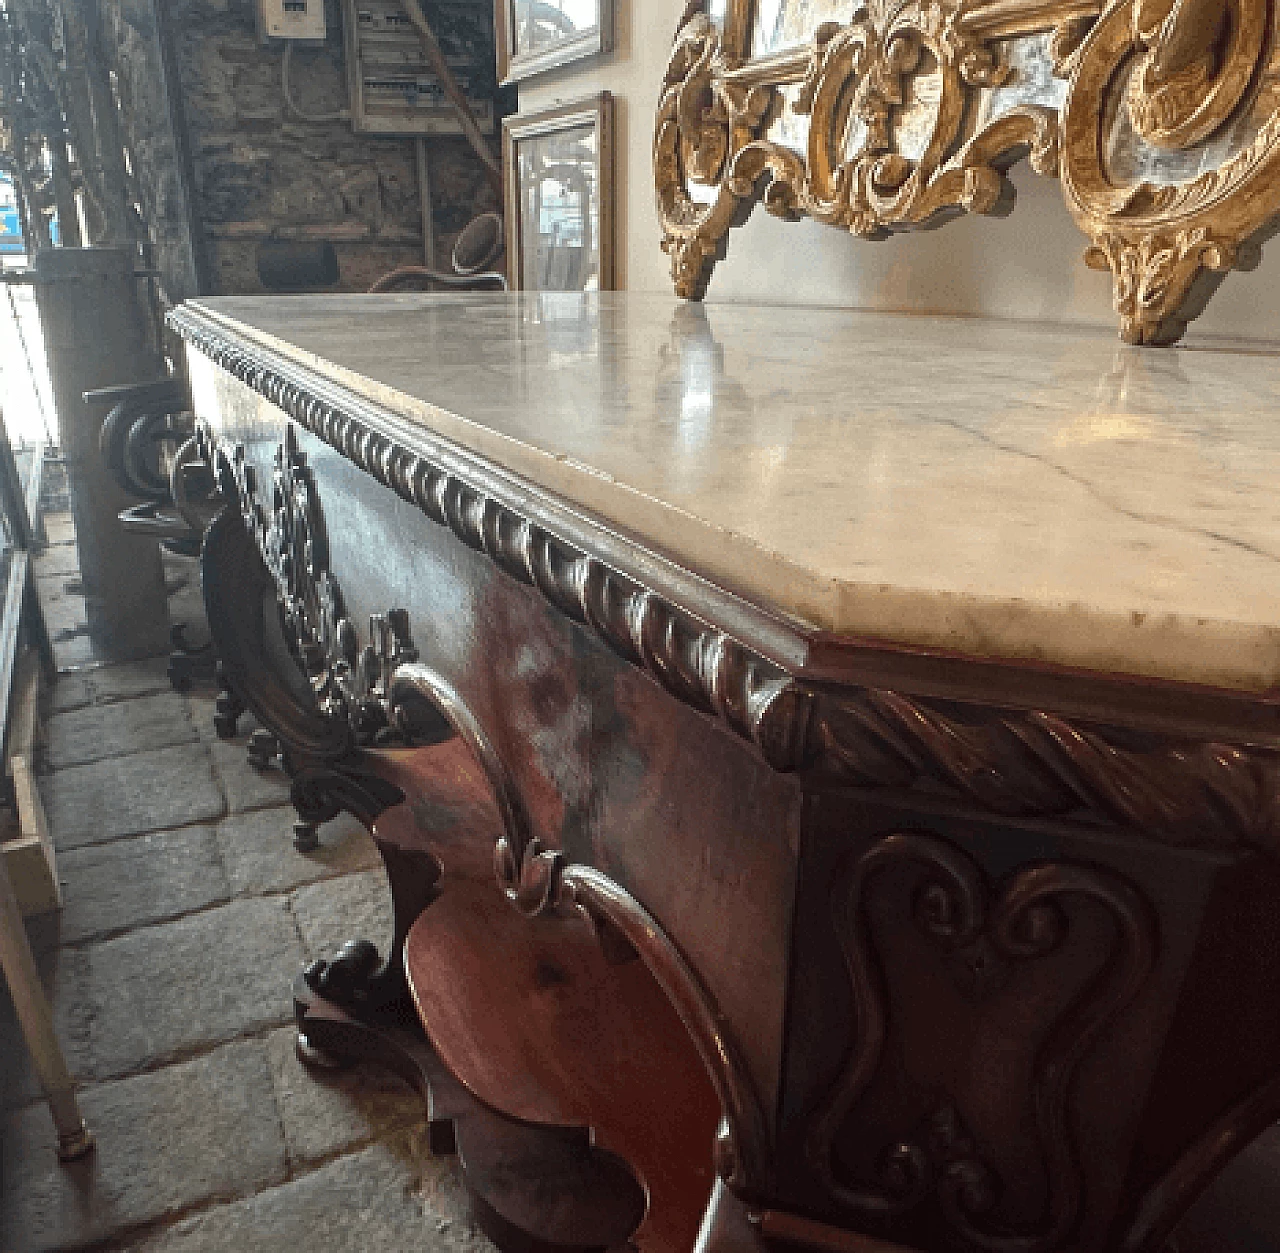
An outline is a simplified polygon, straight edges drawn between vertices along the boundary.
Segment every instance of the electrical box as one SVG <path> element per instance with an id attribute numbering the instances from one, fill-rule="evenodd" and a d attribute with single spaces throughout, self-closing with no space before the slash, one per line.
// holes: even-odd
<path id="1" fill-rule="evenodd" d="M 257 5 L 259 33 L 261 38 L 306 41 L 322 41 L 326 38 L 327 30 L 324 0 L 256 0 Z"/>
<path id="2" fill-rule="evenodd" d="M 418 32 L 397 0 L 342 0 L 345 50 L 353 128 L 356 132 L 391 135 L 457 135 L 462 133 L 455 112 L 425 60 Z M 473 0 L 437 0 L 428 9 L 435 34 L 484 134 L 495 133 L 496 64 L 494 54 L 491 4 L 478 4 Z"/>

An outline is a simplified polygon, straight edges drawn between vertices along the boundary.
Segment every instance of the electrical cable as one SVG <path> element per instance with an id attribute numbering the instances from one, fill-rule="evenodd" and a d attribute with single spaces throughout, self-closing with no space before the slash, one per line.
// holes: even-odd
<path id="1" fill-rule="evenodd" d="M 349 109 L 341 109 L 331 114 L 315 115 L 305 113 L 294 101 L 290 86 L 290 70 L 293 47 L 293 41 L 287 41 L 284 48 L 281 67 L 282 92 L 288 110 L 302 121 L 314 124 L 325 124 L 352 120 Z"/>

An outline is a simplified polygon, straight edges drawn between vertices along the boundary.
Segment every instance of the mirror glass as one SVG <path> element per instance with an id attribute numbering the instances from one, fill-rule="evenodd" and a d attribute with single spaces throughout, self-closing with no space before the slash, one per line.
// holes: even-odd
<path id="1" fill-rule="evenodd" d="M 848 23 L 862 5 L 856 0 L 757 0 L 753 22 L 751 52 L 753 57 L 763 56 L 808 43 L 819 26 L 826 22 Z"/>
<path id="2" fill-rule="evenodd" d="M 514 0 L 513 9 L 514 54 L 522 56 L 548 51 L 557 44 L 577 37 L 590 30 L 599 27 L 601 18 L 601 0 Z"/>
<path id="3" fill-rule="evenodd" d="M 599 136 L 595 124 L 586 124 L 518 140 L 516 157 L 520 194 L 521 287 L 525 290 L 558 291 L 598 290 L 600 269 Z"/>

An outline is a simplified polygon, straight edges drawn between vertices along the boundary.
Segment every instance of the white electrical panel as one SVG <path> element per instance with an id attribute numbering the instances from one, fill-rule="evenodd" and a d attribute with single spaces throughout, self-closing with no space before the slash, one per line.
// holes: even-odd
<path id="1" fill-rule="evenodd" d="M 324 0 L 257 0 L 259 32 L 262 38 L 310 41 L 324 41 L 327 32 Z"/>
<path id="2" fill-rule="evenodd" d="M 456 135 L 462 133 L 455 113 L 424 57 L 420 37 L 398 0 L 342 0 L 344 35 L 353 128 L 356 132 L 393 135 Z M 471 0 L 435 0 L 429 10 L 443 52 L 484 134 L 496 131 L 495 78 L 491 17 L 494 7 Z"/>

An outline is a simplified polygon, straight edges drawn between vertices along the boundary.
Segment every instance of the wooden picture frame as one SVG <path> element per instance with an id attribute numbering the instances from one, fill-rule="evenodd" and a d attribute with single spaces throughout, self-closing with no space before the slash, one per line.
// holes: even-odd
<path id="1" fill-rule="evenodd" d="M 538 112 L 508 117 L 504 123 L 503 147 L 508 275 L 511 290 L 561 291 L 613 290 L 615 285 L 613 96 L 606 91 L 595 95 Z M 529 182 L 530 167 L 522 168 L 522 157 L 527 150 L 565 190 L 563 206 L 543 212 Z M 530 240 L 528 210 L 534 201 L 539 205 L 540 228 L 550 218 L 551 232 L 538 231 L 539 239 L 555 236 L 562 220 L 570 242 L 562 247 L 552 246 L 532 273 L 528 264 Z M 582 187 L 575 216 L 572 186 L 575 165 L 580 169 Z M 575 154 L 566 144 L 581 148 L 589 136 L 585 153 Z"/>
<path id="2" fill-rule="evenodd" d="M 523 16 L 528 20 L 537 20 L 535 9 L 546 10 L 549 17 L 567 21 L 563 6 L 568 0 L 495 0 L 495 34 L 498 62 L 498 78 L 501 85 L 509 85 L 587 57 L 612 50 L 613 33 L 613 0 L 575 0 L 576 3 L 593 3 L 597 20 L 593 25 L 567 30 L 543 47 L 530 49 L 521 47 L 519 35 L 521 16 L 517 9 L 530 10 Z"/>

